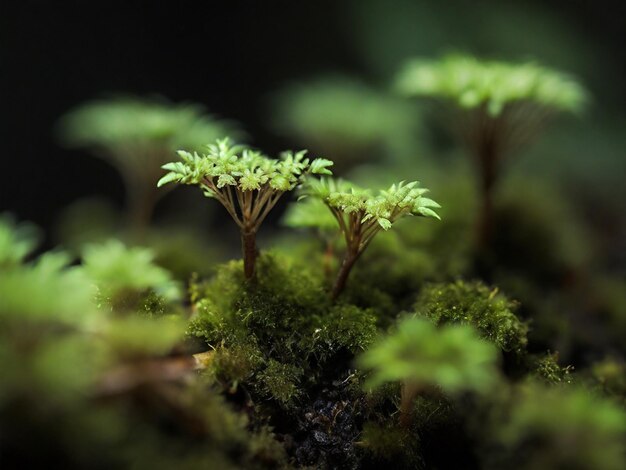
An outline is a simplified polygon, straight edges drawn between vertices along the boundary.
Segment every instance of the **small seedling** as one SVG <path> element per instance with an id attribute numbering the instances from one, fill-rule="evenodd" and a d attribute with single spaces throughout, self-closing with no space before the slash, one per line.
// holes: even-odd
<path id="1" fill-rule="evenodd" d="M 241 145 L 235 145 L 227 138 L 207 146 L 206 153 L 179 151 L 178 154 L 182 161 L 169 163 L 162 167 L 169 172 L 158 181 L 159 187 L 170 182 L 199 186 L 206 197 L 218 200 L 226 209 L 241 231 L 241 236 L 245 278 L 250 281 L 254 276 L 257 253 L 256 234 L 263 221 L 284 193 L 292 190 L 303 181 L 308 174 L 332 175 L 328 168 L 334 164 L 329 160 L 319 158 L 312 160 L 305 158 L 305 149 L 296 153 L 289 151 L 283 153 L 280 160 L 270 158 L 257 151 Z"/>
<path id="2" fill-rule="evenodd" d="M 493 222 L 493 192 L 500 175 L 504 157 L 512 151 L 530 140 L 541 131 L 547 121 L 558 111 L 576 113 L 583 108 L 587 99 L 584 89 L 573 79 L 566 75 L 533 63 L 515 64 L 492 61 L 481 61 L 471 57 L 454 55 L 437 60 L 416 60 L 409 62 L 398 77 L 397 88 L 400 93 L 409 96 L 431 97 L 444 102 L 454 113 L 449 120 L 465 145 L 474 158 L 479 178 L 482 203 L 477 238 L 479 249 L 484 249 L 490 241 Z"/>
<path id="3" fill-rule="evenodd" d="M 396 221 L 406 216 L 415 215 L 440 219 L 434 209 L 441 207 L 436 202 L 422 196 L 429 190 L 419 187 L 417 182 L 394 184 L 388 189 L 375 194 L 368 190 L 362 189 L 344 180 L 322 179 L 309 181 L 303 189 L 303 196 L 310 196 L 323 201 L 336 219 L 346 243 L 346 250 L 342 264 L 331 292 L 332 300 L 336 299 L 343 290 L 353 266 L 378 232 L 382 230 L 389 230 Z"/>
<path id="4" fill-rule="evenodd" d="M 153 182 L 158 178 L 161 166 L 169 160 L 172 151 L 181 148 L 195 150 L 225 134 L 236 135 L 233 126 L 205 114 L 200 106 L 185 104 L 174 104 L 163 101 L 128 97 L 105 99 L 86 103 L 69 112 L 61 121 L 59 130 L 62 141 L 69 146 L 90 149 L 95 155 L 111 162 L 123 177 L 127 196 L 129 222 L 135 236 L 140 238 L 151 219 L 159 194 Z"/>
<path id="5" fill-rule="evenodd" d="M 399 323 L 397 331 L 363 354 L 358 361 L 361 366 L 373 371 L 366 384 L 366 388 L 376 388 L 387 382 L 399 381 L 403 384 L 400 409 L 401 415 L 400 422 L 404 427 L 410 424 L 413 401 L 417 395 L 439 386 L 443 392 L 452 394 L 464 391 L 486 391 L 497 381 L 497 351 L 492 345 L 480 338 L 472 327 L 461 325 L 451 325 L 438 328 L 428 321 L 409 317 Z"/>

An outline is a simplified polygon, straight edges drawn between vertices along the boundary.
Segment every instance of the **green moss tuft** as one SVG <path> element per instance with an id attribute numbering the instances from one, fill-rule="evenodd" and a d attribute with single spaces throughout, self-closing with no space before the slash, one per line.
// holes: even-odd
<path id="1" fill-rule="evenodd" d="M 292 399 L 296 398 L 301 394 L 301 390 L 299 386 L 300 379 L 304 371 L 300 368 L 291 364 L 284 364 L 272 359 L 267 362 L 267 367 L 257 376 L 261 384 L 262 392 L 277 400 L 283 405 L 287 405 Z"/>
<path id="2" fill-rule="evenodd" d="M 527 338 L 528 326 L 515 316 L 516 303 L 499 294 L 497 288 L 492 289 L 479 282 L 470 282 L 459 281 L 448 284 L 432 284 L 425 287 L 420 294 L 413 308 L 416 316 L 428 318 L 438 325 L 452 323 L 468 324 L 476 328 L 483 337 L 496 345 L 504 351 L 520 354 L 524 352 L 527 344 Z"/>
<path id="3" fill-rule="evenodd" d="M 531 375 L 549 384 L 557 385 L 558 384 L 570 384 L 574 381 L 571 375 L 573 368 L 572 366 L 561 366 L 558 362 L 559 356 L 558 352 L 552 353 L 549 352 L 543 355 L 537 356 L 531 358 Z"/>

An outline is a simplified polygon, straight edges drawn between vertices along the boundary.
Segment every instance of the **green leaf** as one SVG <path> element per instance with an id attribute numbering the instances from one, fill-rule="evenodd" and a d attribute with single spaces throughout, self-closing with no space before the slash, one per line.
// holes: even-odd
<path id="1" fill-rule="evenodd" d="M 326 175 L 332 175 L 332 171 L 329 169 L 334 163 L 329 160 L 321 158 L 317 158 L 310 164 L 310 169 L 311 173 L 315 174 Z"/>
<path id="2" fill-rule="evenodd" d="M 392 226 L 392 224 L 388 219 L 384 218 L 378 218 L 377 221 L 380 226 L 385 230 L 389 230 Z"/>

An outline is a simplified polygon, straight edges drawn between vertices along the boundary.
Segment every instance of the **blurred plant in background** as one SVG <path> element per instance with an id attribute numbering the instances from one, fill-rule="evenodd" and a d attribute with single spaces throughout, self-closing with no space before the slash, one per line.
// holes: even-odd
<path id="1" fill-rule="evenodd" d="M 446 124 L 458 135 L 474 160 L 479 184 L 481 200 L 477 236 L 478 251 L 484 252 L 492 240 L 494 219 L 494 190 L 499 180 L 505 158 L 520 146 L 524 145 L 544 128 L 547 120 L 557 111 L 579 112 L 585 103 L 586 93 L 580 85 L 568 77 L 552 70 L 530 63 L 515 65 L 502 62 L 491 62 L 481 61 L 469 56 L 446 56 L 436 61 L 426 60 L 415 60 L 408 63 L 398 77 L 396 87 L 399 92 L 408 96 L 424 96 L 441 100 L 453 109 L 446 108 Z M 460 109 L 460 114 L 454 111 Z"/>
<path id="2" fill-rule="evenodd" d="M 156 190 L 156 183 L 161 173 L 160 166 L 171 160 L 172 153 L 176 150 L 185 149 L 190 151 L 198 150 L 208 143 L 228 135 L 239 138 L 243 136 L 233 123 L 219 120 L 205 114 L 201 106 L 190 104 L 175 104 L 162 100 L 133 97 L 119 97 L 88 102 L 71 111 L 62 118 L 59 127 L 60 138 L 66 146 L 87 148 L 95 155 L 111 162 L 120 173 L 124 180 L 127 198 L 128 223 L 135 236 L 141 239 L 150 223 L 156 202 L 163 193 Z"/>
<path id="3" fill-rule="evenodd" d="M 294 84 L 272 96 L 273 127 L 281 134 L 286 134 L 299 145 L 305 145 L 313 151 L 322 155 L 332 155 L 339 172 L 369 162 L 409 158 L 419 147 L 420 124 L 419 111 L 415 104 L 407 102 L 388 93 L 368 86 L 357 80 L 343 77 L 328 77 Z"/>

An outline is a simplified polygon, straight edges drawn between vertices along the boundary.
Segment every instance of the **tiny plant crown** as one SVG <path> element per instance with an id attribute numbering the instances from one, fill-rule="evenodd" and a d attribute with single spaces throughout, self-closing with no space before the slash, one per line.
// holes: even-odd
<path id="1" fill-rule="evenodd" d="M 323 178 L 319 180 L 311 180 L 303 187 L 303 197 L 310 196 L 323 201 L 335 218 L 346 243 L 346 253 L 331 295 L 333 299 L 337 298 L 344 288 L 351 270 L 355 263 L 377 233 L 383 230 L 389 230 L 396 221 L 406 216 L 414 215 L 439 219 L 439 215 L 433 210 L 440 207 L 438 203 L 423 196 L 429 190 L 418 187 L 418 182 L 401 182 L 377 193 L 362 189 L 346 181 Z"/>
<path id="2" fill-rule="evenodd" d="M 226 209 L 241 231 L 245 278 L 249 280 L 253 278 L 257 253 L 256 244 L 256 234 L 263 221 L 284 193 L 292 190 L 301 183 L 308 174 L 331 175 L 332 161 L 322 158 L 310 159 L 305 157 L 306 149 L 298 152 L 287 151 L 282 154 L 280 159 L 272 159 L 253 149 L 240 145 L 234 145 L 226 138 L 207 146 L 205 153 L 192 153 L 182 150 L 178 152 L 181 161 L 168 163 L 162 167 L 169 172 L 158 181 L 158 187 L 171 182 L 199 186 L 206 197 L 218 200 Z"/>
<path id="3" fill-rule="evenodd" d="M 401 93 L 411 96 L 431 96 L 450 100 L 460 107 L 467 109 L 485 106 L 489 115 L 494 118 L 502 114 L 507 106 L 516 102 L 531 102 L 561 111 L 580 112 L 586 101 L 586 94 L 581 85 L 567 75 L 533 63 L 513 64 L 496 61 L 482 61 L 470 56 L 451 55 L 438 60 L 416 59 L 408 63 L 398 77 L 397 88 Z"/>
<path id="4" fill-rule="evenodd" d="M 480 179 L 482 202 L 477 241 L 481 250 L 489 245 L 491 229 L 493 222 L 493 189 L 498 180 L 503 159 L 510 152 L 525 144 L 541 131 L 546 121 L 557 112 L 580 113 L 587 102 L 587 95 L 584 89 L 577 81 L 565 74 L 533 63 L 512 64 L 496 61 L 482 61 L 470 56 L 452 55 L 436 60 L 413 60 L 406 65 L 397 78 L 396 89 L 406 96 L 429 97 L 442 101 L 452 110 L 457 132 L 474 158 Z"/>

